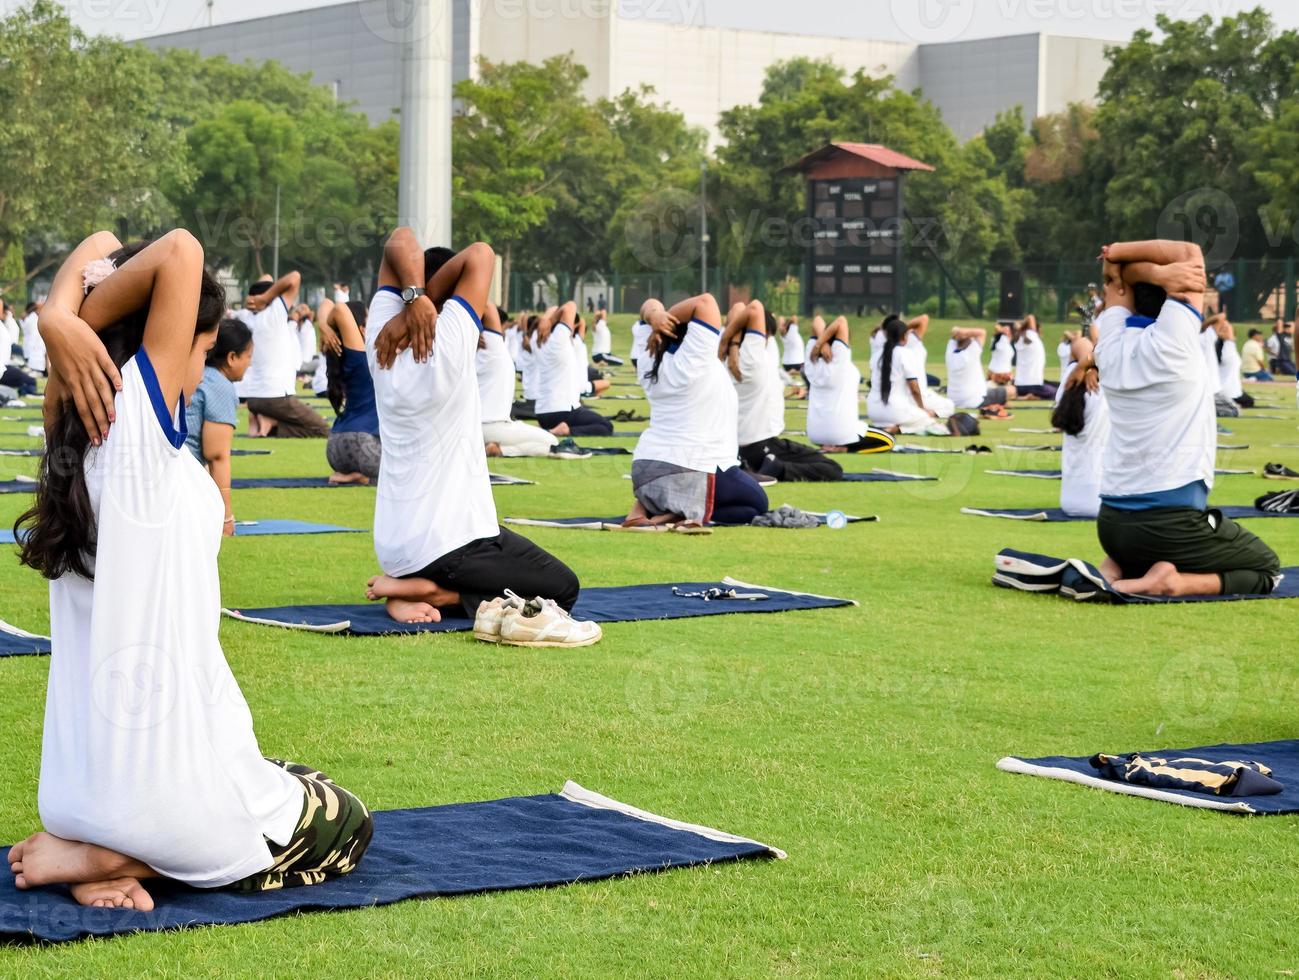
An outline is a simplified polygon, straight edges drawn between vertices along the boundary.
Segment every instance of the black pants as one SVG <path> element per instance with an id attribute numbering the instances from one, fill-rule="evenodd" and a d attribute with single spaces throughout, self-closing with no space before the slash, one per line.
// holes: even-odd
<path id="1" fill-rule="evenodd" d="M 38 392 L 36 379 L 15 366 L 5 366 L 0 377 L 0 385 L 15 389 L 21 395 L 34 395 Z"/>
<path id="2" fill-rule="evenodd" d="M 501 526 L 499 536 L 475 540 L 438 559 L 420 571 L 404 578 L 425 578 L 443 588 L 460 593 L 462 606 L 469 617 L 474 617 L 480 603 L 502 596 L 507 588 L 527 600 L 537 596 L 552 599 L 566 610 L 571 610 L 579 595 L 580 585 L 576 575 L 563 563 L 524 537 Z"/>
<path id="3" fill-rule="evenodd" d="M 535 399 L 523 399 L 513 403 L 511 413 L 511 418 L 522 420 L 533 420 L 536 418 L 535 411 Z"/>
<path id="4" fill-rule="evenodd" d="M 714 501 L 710 522 L 714 524 L 740 526 L 751 524 L 754 518 L 769 511 L 767 495 L 761 486 L 738 465 L 726 470 L 716 472 L 714 484 Z"/>
<path id="5" fill-rule="evenodd" d="M 779 471 L 772 473 L 777 479 L 794 482 L 840 482 L 843 476 L 842 466 L 810 446 L 778 437 L 740 447 L 740 458 L 750 470 L 759 471 L 769 454 L 774 457 Z"/>
<path id="6" fill-rule="evenodd" d="M 614 432 L 613 423 L 605 417 L 586 407 L 579 407 L 567 412 L 556 412 L 536 414 L 536 420 L 541 427 L 549 431 L 562 423 L 568 423 L 571 436 L 608 436 Z"/>
<path id="7" fill-rule="evenodd" d="M 1220 574 L 1223 595 L 1270 594 L 1275 588 L 1281 562 L 1275 552 L 1258 537 L 1215 510 L 1201 511 L 1190 508 L 1170 508 L 1140 511 L 1125 511 L 1102 505 L 1097 520 L 1098 537 L 1105 553 L 1120 565 L 1124 578 L 1141 578 L 1158 561 L 1170 562 L 1182 573 Z"/>

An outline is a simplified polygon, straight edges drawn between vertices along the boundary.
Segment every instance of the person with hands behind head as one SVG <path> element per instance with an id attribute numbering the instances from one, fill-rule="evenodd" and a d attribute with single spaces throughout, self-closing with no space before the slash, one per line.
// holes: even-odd
<path id="1" fill-rule="evenodd" d="M 822 317 L 816 316 L 811 324 L 812 336 L 807 342 L 803 373 L 809 383 L 807 403 L 807 437 L 824 452 L 873 453 L 891 450 L 895 442 L 889 434 L 870 427 L 859 416 L 859 389 L 861 375 L 853 361 L 849 324 L 845 317 L 839 316 L 827 327 Z"/>
<path id="2" fill-rule="evenodd" d="M 251 360 L 253 348 L 252 333 L 244 322 L 227 316 L 219 325 L 216 342 L 207 355 L 201 381 L 191 397 L 186 412 L 188 433 L 186 441 L 187 448 L 207 469 L 221 494 L 224 506 L 223 532 L 227 537 L 236 534 L 231 492 L 231 452 L 234 432 L 237 425 L 238 401 L 235 385 L 244 375 Z"/>
<path id="3" fill-rule="evenodd" d="M 146 881 L 166 877 L 197 888 L 260 891 L 319 882 L 353 871 L 369 843 L 373 823 L 363 803 L 314 770 L 262 757 L 247 706 L 217 638 L 221 604 L 218 568 L 222 503 L 212 479 L 185 447 L 185 398 L 198 386 L 225 307 L 224 289 L 204 268 L 202 248 L 189 232 L 173 231 L 150 243 L 122 247 L 107 231 L 93 235 L 72 251 L 56 275 L 42 327 L 59 375 L 70 385 L 97 387 L 110 363 L 121 381 L 107 435 L 92 426 L 95 443 L 69 402 L 68 388 L 52 401 L 48 443 L 34 505 L 21 519 L 21 560 L 50 580 L 51 652 L 37 804 L 44 829 L 8 851 L 10 869 L 19 890 L 65 884 L 80 905 L 149 911 L 154 905 Z M 116 689 L 122 677 L 153 679 L 146 698 L 123 698 Z"/>
<path id="4" fill-rule="evenodd" d="M 326 395 L 336 415 L 325 448 L 325 454 L 332 471 L 329 481 L 333 484 L 366 484 L 378 479 L 382 454 L 374 388 L 367 357 L 365 341 L 366 307 L 358 301 L 339 303 L 323 299 L 316 315 L 324 325 L 321 335 L 327 339 L 323 352 L 327 371 Z"/>
<path id="5" fill-rule="evenodd" d="M 483 327 L 476 356 L 476 372 L 482 416 L 482 434 L 488 456 L 518 457 L 523 456 L 546 457 L 558 443 L 557 438 L 546 430 L 511 418 L 515 381 L 515 369 L 502 330 L 502 310 L 488 302 L 482 317 Z"/>
<path id="6" fill-rule="evenodd" d="M 1197 244 L 1163 240 L 1113 244 L 1102 249 L 1106 306 L 1095 322 L 1099 339 L 1093 356 L 1111 419 L 1111 433 L 1103 462 L 1097 530 L 1106 557 L 1100 571 L 1121 592 L 1155 595 L 1268 594 L 1277 586 L 1280 564 L 1276 554 L 1258 538 L 1207 504 L 1215 473 L 1217 427 L 1212 390 L 1200 342 L 1206 287 L 1204 258 Z M 1079 362 L 1084 369 L 1090 366 L 1085 355 Z"/>
<path id="7" fill-rule="evenodd" d="M 475 361 L 495 263 L 493 249 L 480 242 L 448 257 L 445 249 L 422 251 L 410 228 L 398 227 L 385 244 L 378 289 L 370 305 L 366 341 L 377 405 L 384 457 L 375 506 L 374 546 L 383 574 L 369 579 L 367 597 L 384 600 L 389 616 L 400 622 L 437 622 L 446 613 L 476 615 L 508 592 L 540 599 L 538 616 L 548 621 L 554 645 L 584 645 L 600 631 L 583 629 L 566 615 L 578 598 L 580 585 L 572 570 L 525 538 L 499 525 L 487 471 Z"/>
<path id="8" fill-rule="evenodd" d="M 1062 451 L 1062 476 L 1060 506 L 1065 513 L 1077 517 L 1096 518 L 1101 504 L 1100 495 L 1105 454 L 1110 438 L 1110 416 L 1093 357 L 1093 343 L 1089 336 L 1079 334 L 1072 342 L 1064 376 L 1052 417 L 1052 425 L 1064 433 Z"/>
<path id="9" fill-rule="evenodd" d="M 625 528 L 673 524 L 678 531 L 695 532 L 714 524 L 745 525 L 768 510 L 766 494 L 756 481 L 738 465 L 738 398 L 732 378 L 722 359 L 720 312 L 713 296 L 705 294 L 681 301 L 668 310 L 657 298 L 645 301 L 640 318 L 650 329 L 640 373 L 650 405 L 650 425 L 640 436 L 633 455 L 632 480 L 636 501 L 624 523 Z"/>
<path id="10" fill-rule="evenodd" d="M 608 419 L 581 405 L 579 393 L 587 387 L 584 365 L 579 371 L 579 358 L 576 352 L 577 303 L 569 301 L 558 307 L 550 307 L 541 317 L 532 341 L 537 373 L 536 420 L 542 428 L 561 438 L 567 436 L 607 436 L 613 434 L 613 424 Z"/>

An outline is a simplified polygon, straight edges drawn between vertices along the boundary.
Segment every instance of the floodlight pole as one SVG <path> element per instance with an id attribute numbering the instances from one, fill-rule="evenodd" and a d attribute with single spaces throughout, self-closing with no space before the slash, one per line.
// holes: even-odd
<path id="1" fill-rule="evenodd" d="M 706 194 L 707 160 L 702 160 L 700 167 L 700 220 L 701 266 L 700 270 L 701 278 L 701 295 L 708 292 L 708 284 L 707 269 L 709 237 L 707 219 Z"/>
<path id="2" fill-rule="evenodd" d="M 280 225 L 281 219 L 281 185 L 277 184 L 276 188 L 273 253 L 273 278 L 278 280 L 279 276 Z"/>
<path id="3" fill-rule="evenodd" d="M 400 125 L 398 222 L 411 228 L 424 246 L 452 246 L 451 207 L 451 146 L 452 70 L 450 48 L 452 36 L 451 10 L 449 0 L 417 0 L 411 7 L 410 23 L 405 28 L 402 44 L 403 80 Z"/>

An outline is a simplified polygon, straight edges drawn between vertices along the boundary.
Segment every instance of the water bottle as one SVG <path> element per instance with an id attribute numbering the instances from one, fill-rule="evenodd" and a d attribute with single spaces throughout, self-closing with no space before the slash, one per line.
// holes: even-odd
<path id="1" fill-rule="evenodd" d="M 832 529 L 842 529 L 847 525 L 848 519 L 845 513 L 839 510 L 832 510 L 826 514 L 826 525 Z"/>

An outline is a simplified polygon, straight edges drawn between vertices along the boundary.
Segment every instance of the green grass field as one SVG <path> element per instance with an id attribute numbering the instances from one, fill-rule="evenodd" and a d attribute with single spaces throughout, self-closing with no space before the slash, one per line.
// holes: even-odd
<path id="1" fill-rule="evenodd" d="M 1299 678 L 1292 658 L 1296 606 L 1283 602 L 1132 608 L 1081 606 L 992 588 L 990 559 L 1002 547 L 1097 558 L 1091 524 L 1027 525 L 962 516 L 960 506 L 1054 506 L 1059 484 L 986 475 L 987 468 L 1058 468 L 1059 455 L 1000 451 L 994 456 L 848 458 L 847 466 L 933 473 L 937 484 L 778 485 L 771 503 L 881 515 L 880 523 L 810 531 L 723 529 L 703 538 L 524 529 L 594 585 L 736 577 L 751 582 L 856 598 L 855 609 L 608 626 L 600 646 L 563 653 L 497 649 L 460 635 L 376 639 L 316 637 L 225 621 L 221 640 L 251 706 L 264 752 L 317 765 L 379 810 L 555 791 L 568 779 L 654 812 L 751 836 L 787 850 L 788 861 L 732 864 L 597 883 L 97 941 L 0 949 L 0 975 L 357 975 L 754 976 L 1164 975 L 1186 977 L 1289 975 L 1299 964 L 1291 904 L 1299 888 L 1299 821 L 1212 814 L 1001 773 L 993 765 L 1004 754 L 1075 754 L 1294 737 Z M 368 534 L 232 539 L 222 549 L 223 600 L 229 606 L 358 600 L 375 564 Z M 492 469 L 538 481 L 494 491 L 500 516 L 613 514 L 630 503 L 629 456 L 568 462 L 494 460 Z M 7 756 L 0 771 L 0 840 L 13 841 L 38 828 L 36 797 L 47 658 L 0 661 Z M 373 490 L 236 491 L 239 519 L 288 517 L 369 527 Z M 1220 454 L 1220 466 L 1260 469 L 1266 461 L 1296 462 L 1297 424 L 1293 387 L 1251 386 L 1260 403 L 1283 406 L 1287 421 L 1226 420 L 1243 451 Z M 0 576 L 0 617 L 32 631 L 49 626 L 45 583 L 10 557 Z M 322 444 L 270 442 L 272 456 L 236 458 L 236 475 L 323 475 Z M 985 424 L 981 443 L 1058 441 L 1058 437 L 1010 435 L 1009 427 L 1047 428 L 1048 413 L 1022 410 L 1013 421 Z M 1255 477 L 1221 477 L 1213 501 L 1244 505 L 1281 485 Z M 1299 520 L 1254 522 L 1287 564 L 1299 564 Z M 0 457 L 0 479 L 35 471 L 34 460 Z M 8 527 L 30 498 L 0 496 L 0 521 Z M 0 423 L 0 445 L 22 445 L 27 423 Z M 934 373 L 941 373 L 942 327 L 928 339 Z M 619 318 L 616 349 L 625 353 L 627 318 Z M 789 410 L 789 428 L 803 428 L 802 411 Z"/>

